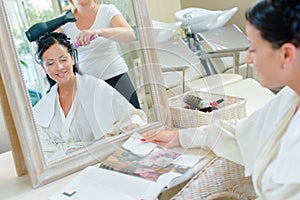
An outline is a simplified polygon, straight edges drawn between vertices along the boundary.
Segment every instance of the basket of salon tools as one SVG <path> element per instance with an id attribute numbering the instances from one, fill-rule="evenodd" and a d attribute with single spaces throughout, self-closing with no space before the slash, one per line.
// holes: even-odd
<path id="1" fill-rule="evenodd" d="M 213 119 L 229 120 L 232 119 L 240 119 L 246 116 L 246 112 L 245 107 L 246 100 L 242 98 L 220 94 L 194 90 L 178 95 L 169 99 L 169 106 L 173 123 L 173 127 L 180 128 L 185 128 L 196 127 L 210 124 Z"/>

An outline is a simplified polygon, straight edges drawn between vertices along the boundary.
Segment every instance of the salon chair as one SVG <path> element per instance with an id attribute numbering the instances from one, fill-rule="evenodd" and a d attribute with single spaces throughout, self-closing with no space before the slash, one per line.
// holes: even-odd
<path id="1" fill-rule="evenodd" d="M 241 74 L 244 78 L 248 78 L 253 76 L 252 70 L 250 66 L 246 64 L 245 60 L 247 51 L 250 44 L 249 43 L 245 34 L 234 24 L 230 25 L 211 30 L 210 31 L 200 32 L 196 34 L 195 38 L 200 47 L 203 47 L 197 52 L 195 52 L 197 56 L 199 56 L 200 60 L 210 59 L 213 63 L 214 69 L 217 73 L 230 73 Z"/>
<path id="2" fill-rule="evenodd" d="M 171 40 L 157 44 L 157 51 L 159 56 L 160 62 L 162 68 L 165 85 L 167 92 L 167 96 L 170 97 L 180 94 L 193 89 L 216 88 L 242 80 L 242 76 L 238 74 L 229 73 L 225 74 L 215 74 L 211 75 L 207 73 L 207 71 L 201 62 L 198 56 L 192 51 L 191 51 L 182 39 Z"/>

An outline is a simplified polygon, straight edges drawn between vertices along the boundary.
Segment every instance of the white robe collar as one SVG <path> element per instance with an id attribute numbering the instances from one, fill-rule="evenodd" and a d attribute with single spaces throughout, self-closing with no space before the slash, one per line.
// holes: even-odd
<path id="1" fill-rule="evenodd" d="M 300 148 L 300 129 L 299 127 L 300 113 L 299 109 L 291 121 L 289 126 L 286 132 L 283 136 L 281 140 L 280 147 L 277 157 L 274 162 L 274 166 L 273 181 L 280 184 L 300 184 L 300 173 L 299 169 L 300 165 L 300 160 L 299 156 Z"/>
<path id="2" fill-rule="evenodd" d="M 281 122 L 290 109 L 295 109 L 295 108 L 299 101 L 299 96 L 292 90 L 288 87 L 283 88 L 273 100 L 269 102 L 261 109 L 254 113 L 249 117 L 240 121 L 237 125 L 237 141 L 240 148 L 241 154 L 244 162 L 245 170 L 245 175 L 248 176 L 253 173 L 254 166 L 261 151 L 266 143 L 277 127 Z M 253 148 L 254 144 L 256 144 L 257 148 Z"/>
<path id="3" fill-rule="evenodd" d="M 44 127 L 48 127 L 54 115 L 55 111 L 55 106 L 57 95 L 58 95 L 57 90 L 57 84 L 55 84 L 51 89 L 49 93 L 43 98 L 34 106 L 33 110 L 35 117 L 36 123 L 40 126 Z M 87 78 L 84 76 L 80 75 L 76 75 L 78 101 L 83 105 L 87 104 L 90 105 L 94 105 L 94 98 L 88 98 L 94 96 L 95 87 L 98 85 L 94 83 L 92 83 L 97 81 L 96 79 L 92 78 Z M 91 108 L 91 106 L 90 106 L 83 106 L 84 111 L 88 113 L 94 112 L 87 109 Z M 89 120 L 93 119 L 94 118 L 90 117 Z M 96 123 L 92 123 L 90 124 L 94 124 Z M 85 89 L 88 88 L 90 89 Z"/>

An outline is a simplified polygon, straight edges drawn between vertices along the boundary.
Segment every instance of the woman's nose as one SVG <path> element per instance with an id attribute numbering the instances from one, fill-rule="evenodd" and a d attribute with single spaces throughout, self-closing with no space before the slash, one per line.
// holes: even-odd
<path id="1" fill-rule="evenodd" d="M 57 65 L 59 69 L 63 69 L 63 65 L 61 63 L 57 63 L 59 64 Z"/>

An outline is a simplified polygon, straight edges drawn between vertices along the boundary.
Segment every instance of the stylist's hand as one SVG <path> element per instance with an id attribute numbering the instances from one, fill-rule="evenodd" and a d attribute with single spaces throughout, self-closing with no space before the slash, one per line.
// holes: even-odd
<path id="1" fill-rule="evenodd" d="M 142 134 L 144 137 L 142 140 L 142 141 L 147 142 L 152 142 L 158 144 L 158 145 L 170 148 L 173 147 L 180 146 L 180 144 L 178 136 L 178 130 L 172 130 L 174 131 L 168 130 L 151 130 Z"/>
<path id="2" fill-rule="evenodd" d="M 83 30 L 83 32 L 82 30 L 76 38 L 76 44 L 78 44 L 80 46 L 86 46 L 90 44 L 91 43 L 91 39 L 94 34 L 98 34 L 94 31 L 90 30 Z"/>

